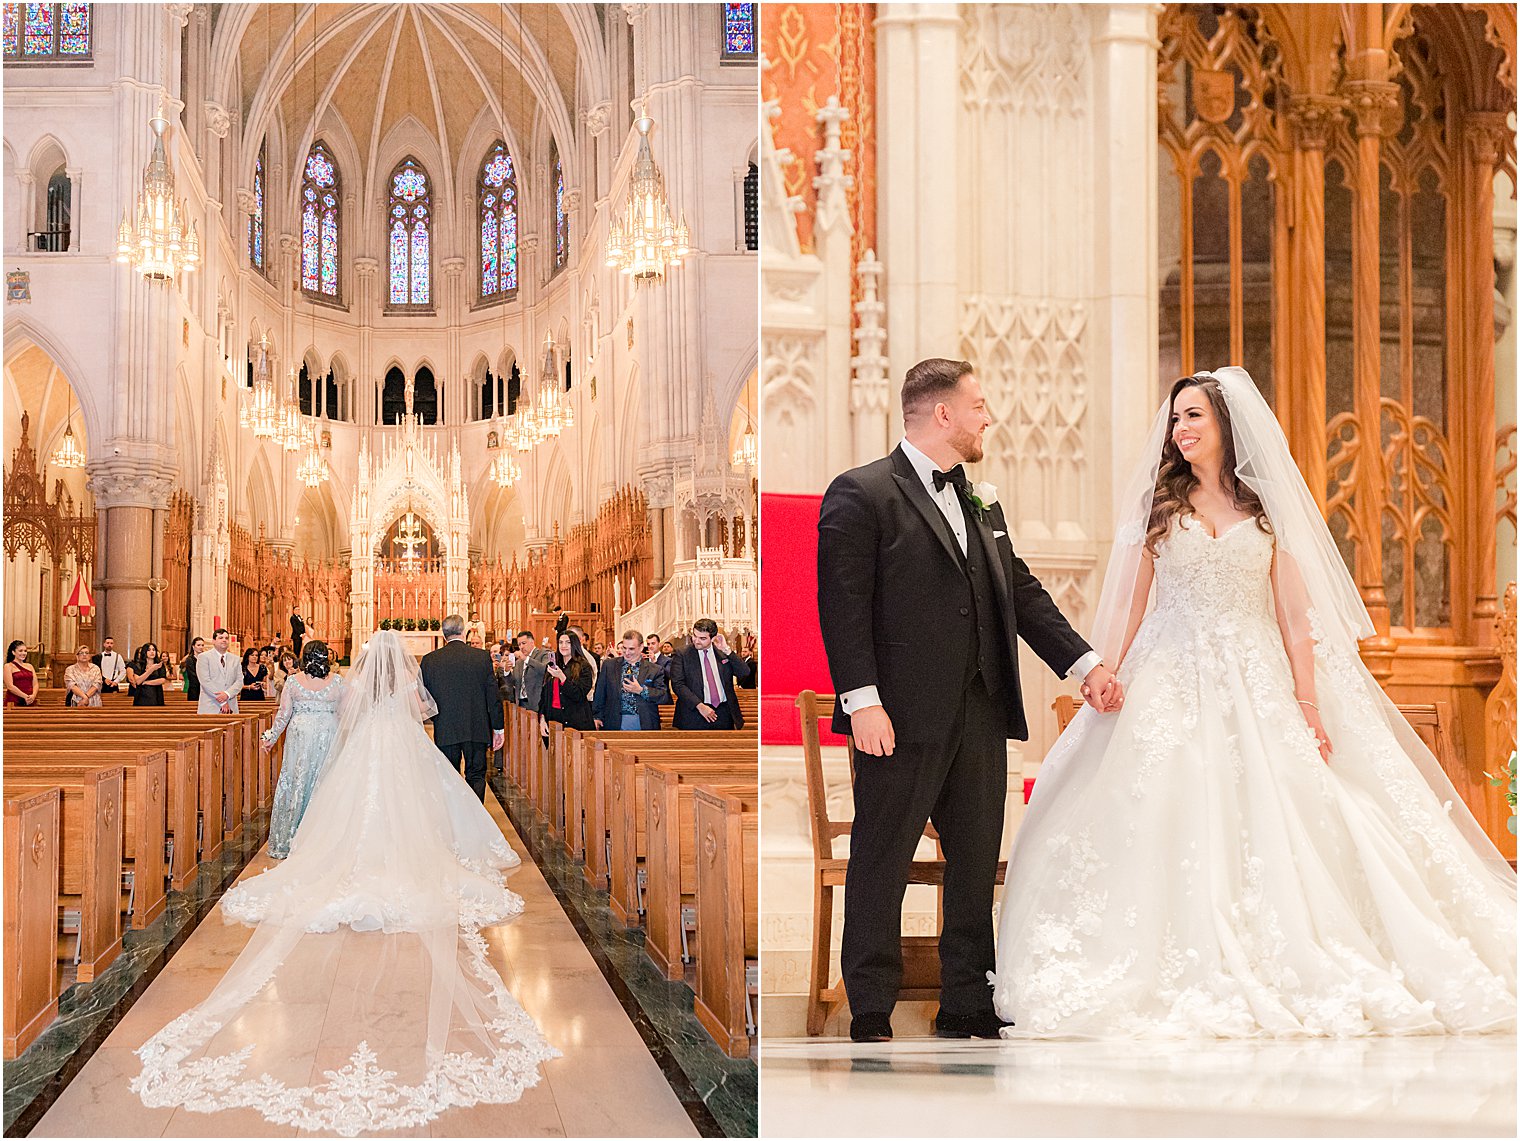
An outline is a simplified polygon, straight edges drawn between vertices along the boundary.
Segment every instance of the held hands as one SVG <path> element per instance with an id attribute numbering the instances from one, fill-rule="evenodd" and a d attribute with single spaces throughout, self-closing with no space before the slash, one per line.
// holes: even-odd
<path id="1" fill-rule="evenodd" d="M 889 716 L 882 705 L 873 705 L 850 714 L 851 732 L 856 750 L 875 756 L 891 756 L 895 748 L 895 733 Z"/>
<path id="2" fill-rule="evenodd" d="M 1091 706 L 1100 713 L 1116 712 L 1122 707 L 1124 698 L 1122 685 L 1114 674 L 1101 663 L 1088 672 L 1081 687 L 1081 694 Z"/>

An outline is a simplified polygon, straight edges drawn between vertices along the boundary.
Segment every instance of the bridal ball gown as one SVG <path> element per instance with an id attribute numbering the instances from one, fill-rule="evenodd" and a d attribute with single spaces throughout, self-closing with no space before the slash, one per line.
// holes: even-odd
<path id="1" fill-rule="evenodd" d="M 1515 1028 L 1515 882 L 1477 855 L 1411 759 L 1411 735 L 1353 653 L 1317 641 L 1317 702 L 1334 752 L 1327 764 L 1295 701 L 1294 681 L 1273 606 L 1273 539 L 1250 518 L 1214 536 L 1188 515 L 1160 542 L 1155 561 L 1155 600 L 1118 672 L 1127 696 L 1117 714 L 1083 708 L 1045 761 L 1011 854 L 1001 912 L 994 1000 L 1011 1037 L 1317 1037 L 1507 1031 Z"/>

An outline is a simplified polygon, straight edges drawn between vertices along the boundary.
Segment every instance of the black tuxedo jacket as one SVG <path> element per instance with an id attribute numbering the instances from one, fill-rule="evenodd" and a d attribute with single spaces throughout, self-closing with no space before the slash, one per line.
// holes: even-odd
<path id="1" fill-rule="evenodd" d="M 899 742 L 930 743 L 943 734 L 949 712 L 958 707 L 965 689 L 967 660 L 973 649 L 974 596 L 953 531 L 899 446 L 889 456 L 837 476 L 823 498 L 819 519 L 818 588 L 820 621 L 832 682 L 838 694 L 875 684 Z M 1061 677 L 1090 647 L 1070 626 L 1044 588 L 1012 550 L 1001 505 L 994 503 L 983 520 L 967 510 L 969 556 L 996 552 L 990 562 L 1007 638 L 1003 646 L 1008 692 L 993 696 L 1006 715 L 1006 736 L 1023 741 L 1029 737 L 1019 680 L 1017 642 L 1020 637 Z M 832 728 L 840 734 L 849 733 L 849 717 L 837 706 Z"/>
<path id="2" fill-rule="evenodd" d="M 435 744 L 440 746 L 459 743 L 490 743 L 493 731 L 504 728 L 503 706 L 489 652 L 459 640 L 448 642 L 421 658 L 422 681 L 438 706 L 438 713 L 432 720 Z"/>
<path id="3" fill-rule="evenodd" d="M 703 702 L 705 692 L 700 657 L 695 647 L 688 646 L 673 655 L 668 676 L 670 689 L 676 701 L 672 721 L 673 728 L 687 730 L 706 730 L 712 727 L 696 709 Z M 735 692 L 735 681 L 741 682 L 749 676 L 749 668 L 733 650 L 725 654 L 714 647 L 713 652 L 718 664 L 718 679 L 726 695 L 725 705 L 729 708 L 734 729 L 743 728 L 744 720 Z"/>

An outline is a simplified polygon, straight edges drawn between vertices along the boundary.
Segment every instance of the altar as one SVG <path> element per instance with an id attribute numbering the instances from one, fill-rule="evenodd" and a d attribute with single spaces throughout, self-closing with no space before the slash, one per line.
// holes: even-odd
<path id="1" fill-rule="evenodd" d="M 397 631 L 397 635 L 406 651 L 416 658 L 420 658 L 443 644 L 443 636 L 441 632 L 419 632 Z"/>

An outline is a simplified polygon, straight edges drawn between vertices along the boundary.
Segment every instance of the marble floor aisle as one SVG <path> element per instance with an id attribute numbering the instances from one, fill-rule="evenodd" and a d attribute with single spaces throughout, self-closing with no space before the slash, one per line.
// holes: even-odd
<path id="1" fill-rule="evenodd" d="M 1012 1043 L 903 1038 L 887 1044 L 857 1045 L 835 1039 L 767 1040 L 760 1051 L 764 1086 L 761 1126 L 765 1136 L 899 1137 L 904 1136 L 1334 1136 L 1516 1136 L 1516 1037 L 1487 1038 L 1426 1038 L 1291 1042 L 1082 1042 Z"/>
<path id="2" fill-rule="evenodd" d="M 484 931 L 493 961 L 518 999 L 564 1056 L 545 1064 L 544 1079 L 514 1104 L 449 1111 L 422 1130 L 389 1132 L 383 1136 L 484 1137 L 696 1136 L 696 1130 L 627 1015 L 493 797 L 486 804 L 524 863 L 508 879 L 509 886 L 524 898 L 527 910 L 518 920 Z M 127 1086 L 140 1068 L 132 1051 L 176 1014 L 205 996 L 248 939 L 248 928 L 223 924 L 219 907 L 201 923 L 33 1129 L 30 1136 L 297 1136 L 295 1129 L 271 1124 L 250 1109 L 208 1115 L 180 1109 L 147 1110 Z M 292 1056 L 312 1047 L 304 1040 L 320 1031 L 320 1018 L 289 1025 Z M 242 874 L 255 875 L 270 863 L 262 851 Z"/>

